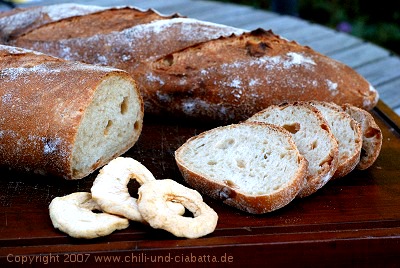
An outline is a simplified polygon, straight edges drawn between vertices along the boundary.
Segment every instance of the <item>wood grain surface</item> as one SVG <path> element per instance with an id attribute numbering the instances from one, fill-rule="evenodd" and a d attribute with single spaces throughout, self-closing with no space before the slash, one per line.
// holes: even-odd
<path id="1" fill-rule="evenodd" d="M 209 256 L 221 259 L 229 257 L 233 265 L 268 263 L 271 267 L 296 263 L 296 266 L 318 265 L 323 261 L 325 267 L 355 264 L 362 267 L 366 266 L 395 267 L 399 260 L 400 248 L 400 118 L 381 101 L 372 113 L 383 131 L 384 140 L 381 153 L 375 164 L 365 171 L 354 171 L 345 177 L 329 183 L 315 194 L 307 198 L 295 200 L 287 206 L 274 212 L 262 215 L 251 215 L 229 207 L 207 197 L 203 198 L 220 215 L 217 229 L 210 235 L 197 239 L 183 239 L 175 237 L 165 231 L 153 229 L 143 224 L 132 222 L 128 229 L 118 231 L 106 237 L 92 240 L 73 239 L 53 228 L 49 217 L 48 206 L 53 198 L 79 191 L 89 191 L 97 172 L 79 181 L 68 181 L 56 178 L 39 176 L 2 169 L 0 175 L 0 263 L 17 266 L 23 256 L 38 257 L 34 263 L 42 263 L 39 257 L 59 256 L 57 266 L 69 266 L 65 258 L 88 258 L 75 264 L 92 264 L 96 262 L 95 257 L 117 256 L 140 262 L 140 256 L 149 258 L 141 261 L 142 265 L 154 265 L 150 257 L 162 256 L 160 260 L 167 261 L 166 256 L 174 257 L 172 264 L 178 259 L 190 256 L 197 258 Z M 206 123 L 176 121 L 172 119 L 145 118 L 143 133 L 138 142 L 125 156 L 132 157 L 146 165 L 157 179 L 173 179 L 184 184 L 174 160 L 174 151 L 188 138 L 214 126 Z M 128 185 L 131 195 L 135 196 L 138 185 L 132 182 Z M 109 264 L 115 264 L 116 260 L 110 260 Z M 205 261 L 211 266 L 217 263 Z"/>

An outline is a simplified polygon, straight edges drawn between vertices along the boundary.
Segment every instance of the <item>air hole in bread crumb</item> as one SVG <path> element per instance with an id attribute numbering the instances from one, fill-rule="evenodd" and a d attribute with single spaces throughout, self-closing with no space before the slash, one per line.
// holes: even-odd
<path id="1" fill-rule="evenodd" d="M 287 124 L 283 125 L 283 129 L 284 128 L 288 131 L 293 134 L 296 134 L 300 129 L 300 124 L 298 123 L 294 123 L 292 124 Z"/>
<path id="2" fill-rule="evenodd" d="M 241 169 L 246 167 L 246 165 L 245 161 L 241 159 L 237 159 L 236 161 L 237 165 L 237 167 L 241 168 Z"/>
<path id="3" fill-rule="evenodd" d="M 311 145 L 311 150 L 314 150 L 318 145 L 317 140 L 316 140 L 312 142 Z"/>
<path id="4" fill-rule="evenodd" d="M 218 163 L 215 161 L 211 160 L 206 163 L 209 165 L 215 165 Z"/>
<path id="5" fill-rule="evenodd" d="M 227 148 L 235 143 L 235 140 L 231 138 L 229 139 L 223 140 L 222 142 L 218 143 L 216 147 L 219 149 L 227 149 Z"/>
<path id="6" fill-rule="evenodd" d="M 112 120 L 108 120 L 107 124 L 104 130 L 104 135 L 107 136 L 111 127 L 113 123 Z"/>
<path id="7" fill-rule="evenodd" d="M 129 107 L 128 102 L 128 97 L 124 97 L 124 98 L 120 106 L 120 110 L 121 114 L 126 114 L 127 112 Z"/>
<path id="8" fill-rule="evenodd" d="M 378 129 L 370 127 L 371 128 L 369 128 L 364 132 L 364 136 L 367 138 L 371 138 L 375 136 L 378 136 L 380 132 Z"/>

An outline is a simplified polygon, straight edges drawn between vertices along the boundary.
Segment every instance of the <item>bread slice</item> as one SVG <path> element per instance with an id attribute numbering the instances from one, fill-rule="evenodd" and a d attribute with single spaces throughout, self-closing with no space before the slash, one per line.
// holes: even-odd
<path id="1" fill-rule="evenodd" d="M 370 113 L 367 111 L 349 104 L 344 104 L 343 108 L 346 112 L 360 124 L 362 133 L 362 147 L 360 160 L 356 168 L 362 170 L 369 168 L 376 160 L 378 157 L 381 149 L 383 137 L 381 129 L 379 127 Z"/>
<path id="2" fill-rule="evenodd" d="M 307 172 L 307 162 L 297 149 L 290 134 L 280 127 L 261 123 L 245 123 L 220 127 L 204 132 L 197 136 L 191 138 L 175 152 L 175 159 L 185 181 L 200 192 L 222 201 L 226 204 L 247 212 L 257 214 L 269 212 L 280 208 L 288 204 L 304 186 Z"/>
<path id="3" fill-rule="evenodd" d="M 360 156 L 362 144 L 362 136 L 360 124 L 357 122 L 339 106 L 330 102 L 320 102 L 314 101 L 309 103 L 318 109 L 326 120 L 333 134 L 336 138 L 338 142 L 339 156 L 339 160 L 338 167 L 332 179 L 343 177 L 352 171 L 360 161 Z"/>
<path id="4" fill-rule="evenodd" d="M 28 50 L 0 45 L 0 122 L 0 163 L 4 166 L 44 174 L 59 176 L 69 179 L 81 179 L 126 151 L 134 145 L 142 131 L 143 111 L 143 102 L 135 82 L 126 72 L 112 68 L 102 67 L 67 61 Z"/>
<path id="5" fill-rule="evenodd" d="M 294 140 L 300 152 L 307 159 L 309 164 L 307 182 L 306 186 L 299 192 L 299 197 L 305 197 L 314 193 L 328 182 L 336 171 L 338 164 L 338 144 L 327 123 L 319 111 L 314 107 L 309 104 L 301 102 L 287 103 L 278 106 L 274 105 L 267 108 L 249 118 L 246 122 L 264 122 L 278 125 L 286 129 L 291 132 Z"/>

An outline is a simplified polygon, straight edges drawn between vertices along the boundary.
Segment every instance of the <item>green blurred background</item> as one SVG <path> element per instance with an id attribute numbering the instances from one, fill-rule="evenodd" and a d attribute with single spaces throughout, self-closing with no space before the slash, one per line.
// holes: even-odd
<path id="1" fill-rule="evenodd" d="M 253 7 L 296 16 L 306 20 L 327 26 L 353 35 L 381 46 L 400 56 L 400 0 L 381 0 L 377 1 L 355 0 L 332 0 L 328 1 L 318 0 L 216 0 L 222 2 L 228 2 L 248 5 Z"/>

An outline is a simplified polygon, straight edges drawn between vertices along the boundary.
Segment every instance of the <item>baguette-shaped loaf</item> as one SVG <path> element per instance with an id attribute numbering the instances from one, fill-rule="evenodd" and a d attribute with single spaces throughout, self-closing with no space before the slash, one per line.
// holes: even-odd
<path id="1" fill-rule="evenodd" d="M 285 102 L 317 100 L 339 103 L 349 102 L 356 106 L 370 109 L 376 104 L 378 95 L 375 89 L 361 76 L 348 66 L 325 56 L 307 47 L 283 39 L 269 31 L 259 29 L 254 31 L 210 41 L 173 53 L 154 62 L 145 62 L 138 71 L 137 81 L 145 91 L 145 95 L 153 105 L 150 110 L 165 109 L 172 114 L 180 113 L 188 116 L 203 117 L 228 121 L 242 120 L 271 105 L 275 105 Z"/>
<path id="2" fill-rule="evenodd" d="M 94 8 L 91 12 L 89 7 L 74 8 L 70 5 L 55 5 L 31 11 L 27 10 L 11 13 L 0 18 L 0 23 L 7 31 L 0 29 L 1 40 L 9 44 L 32 49 L 70 60 L 76 60 L 94 64 L 107 65 L 128 71 L 136 80 L 144 98 L 146 113 L 160 114 L 226 121 L 237 121 L 242 120 L 271 105 L 289 101 L 314 100 L 330 101 L 340 104 L 347 103 L 369 110 L 377 104 L 378 93 L 362 76 L 348 66 L 316 52 L 310 48 L 281 38 L 269 31 L 257 30 L 249 33 L 239 29 L 178 16 L 163 16 L 151 10 L 143 11 L 132 8 Z M 39 13 L 36 20 L 28 19 L 13 26 L 9 26 L 18 18 L 24 18 L 23 14 L 28 12 Z M 33 22 L 31 26 L 22 27 L 17 25 L 29 25 L 28 21 Z"/>
<path id="3" fill-rule="evenodd" d="M 72 179 L 81 179 L 132 147 L 141 133 L 143 116 L 143 103 L 138 88 L 128 73 L 117 69 L 67 61 L 24 49 L 0 45 L 0 162 L 2 166 Z"/>
<path id="4" fill-rule="evenodd" d="M 307 161 L 299 152 L 289 132 L 280 127 L 261 123 L 244 123 L 220 127 L 204 132 L 190 139 L 175 152 L 175 159 L 182 174 L 187 183 L 199 191 L 238 209 L 256 214 L 266 213 L 283 207 L 293 200 L 304 185 L 307 172 Z"/>
<path id="5" fill-rule="evenodd" d="M 87 63 L 111 66 L 128 71 L 133 74 L 140 63 L 145 60 L 153 60 L 198 43 L 218 38 L 222 36 L 228 36 L 234 33 L 239 34 L 245 32 L 240 29 L 183 17 L 177 14 L 169 16 L 162 15 L 151 9 L 146 11 L 131 7 L 105 8 L 78 5 L 75 9 L 73 4 L 60 4 L 31 9 L 22 9 L 17 13 L 0 18 L 0 24 L 8 25 L 17 20 L 23 20 L 25 24 L 32 24 L 27 29 L 16 26 L 8 26 L 9 30 L 0 31 L 1 40 L 9 44 L 20 47 L 24 47 L 69 60 L 83 61 Z M 35 13 L 35 19 L 27 14 Z"/>

